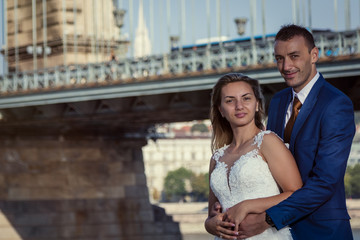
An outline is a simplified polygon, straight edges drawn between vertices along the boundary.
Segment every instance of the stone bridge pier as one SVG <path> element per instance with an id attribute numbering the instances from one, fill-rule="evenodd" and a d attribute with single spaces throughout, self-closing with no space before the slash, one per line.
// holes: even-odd
<path id="1" fill-rule="evenodd" d="M 88 138 L 68 137 L 60 136 L 56 138 L 23 136 L 9 137 L 2 136 L 0 143 L 0 211 L 0 240 L 36 240 L 67 239 L 78 240 L 82 239 L 113 240 L 125 239 L 132 240 L 181 239 L 178 223 L 173 222 L 171 217 L 167 216 L 164 210 L 150 204 L 141 149 L 146 143 L 145 139 L 124 139 L 93 137 Z"/>
<path id="2" fill-rule="evenodd" d="M 147 96 L 62 103 L 55 104 L 7 108 L 0 108 L 0 240 L 174 240 L 182 239 L 179 225 L 161 208 L 150 204 L 142 153 L 142 148 L 147 142 L 147 135 L 152 126 L 158 122 L 189 121 L 195 119 L 204 119 L 208 116 L 209 90 L 204 92 L 165 94 L 157 96 Z"/>

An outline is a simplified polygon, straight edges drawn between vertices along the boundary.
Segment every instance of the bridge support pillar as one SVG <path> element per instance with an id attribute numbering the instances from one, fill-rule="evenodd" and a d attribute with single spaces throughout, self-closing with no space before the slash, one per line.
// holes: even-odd
<path id="1" fill-rule="evenodd" d="M 173 222 L 171 217 L 166 215 L 163 209 L 150 204 L 144 171 L 144 167 L 141 148 L 146 144 L 146 140 L 90 138 L 86 139 L 69 139 L 61 137 L 57 139 L 21 137 L 22 138 L 0 139 L 0 240 L 76 240 L 84 239 L 89 240 L 133 240 L 182 239 L 178 223 Z"/>

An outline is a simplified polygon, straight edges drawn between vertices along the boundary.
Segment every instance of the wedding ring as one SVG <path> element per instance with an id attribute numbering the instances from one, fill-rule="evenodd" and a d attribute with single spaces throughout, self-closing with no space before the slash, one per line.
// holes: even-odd
<path id="1" fill-rule="evenodd" d="M 222 234 L 221 232 L 219 237 L 222 239 Z"/>

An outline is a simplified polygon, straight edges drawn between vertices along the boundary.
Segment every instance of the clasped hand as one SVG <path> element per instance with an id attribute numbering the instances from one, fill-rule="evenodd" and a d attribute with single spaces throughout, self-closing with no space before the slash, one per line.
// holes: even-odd
<path id="1" fill-rule="evenodd" d="M 225 213 L 221 213 L 221 207 L 218 202 L 213 205 L 210 216 L 206 221 L 205 226 L 208 232 L 214 235 L 220 236 L 225 239 L 241 239 L 248 238 L 261 233 L 269 227 L 264 220 L 265 220 L 265 213 L 255 214 L 249 213 L 249 209 L 246 201 L 239 203 L 228 209 L 226 209 Z"/>
<path id="2" fill-rule="evenodd" d="M 234 231 L 237 232 L 238 232 L 239 228 L 239 226 L 241 223 L 249 213 L 247 206 L 246 201 L 244 201 L 237 204 L 230 208 L 226 209 L 226 210 L 223 217 L 223 221 L 230 222 L 234 224 Z"/>

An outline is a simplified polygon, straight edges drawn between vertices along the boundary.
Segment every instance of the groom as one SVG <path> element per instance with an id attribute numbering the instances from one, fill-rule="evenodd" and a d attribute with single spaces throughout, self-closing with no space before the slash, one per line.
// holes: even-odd
<path id="1" fill-rule="evenodd" d="M 291 226 L 294 239 L 340 239 L 344 240 L 353 239 L 346 206 L 344 184 L 344 176 L 352 141 L 355 131 L 353 106 L 349 98 L 325 81 L 321 74 L 317 72 L 316 65 L 319 53 L 311 33 L 302 27 L 294 25 L 289 25 L 281 28 L 275 39 L 275 57 L 278 69 L 289 87 L 274 96 L 269 107 L 268 128 L 281 136 L 286 138 L 287 123 L 292 116 L 294 101 L 300 101 L 300 109 L 288 138 L 283 140 L 289 143 L 289 148 L 297 162 L 302 178 L 304 186 L 284 201 L 266 211 L 266 216 L 262 216 L 270 226 L 280 229 L 287 225 Z M 248 221 L 240 227 L 244 236 L 240 234 L 241 238 L 248 237 L 251 232 L 255 233 Z"/>
<path id="2" fill-rule="evenodd" d="M 287 225 L 291 226 L 294 239 L 340 239 L 344 240 L 353 239 L 346 206 L 344 183 L 344 176 L 355 130 L 353 105 L 349 98 L 324 80 L 322 75 L 317 72 L 316 65 L 319 53 L 311 33 L 302 27 L 294 25 L 289 25 L 281 28 L 275 39 L 275 57 L 278 69 L 289 87 L 274 96 L 269 107 L 268 128 L 284 138 L 285 142 L 289 143 L 289 148 L 296 161 L 303 180 L 304 186 L 284 201 L 266 211 L 266 219 L 268 224 L 280 229 Z M 286 124 L 292 117 L 294 102 L 299 100 L 300 109 L 291 131 Z M 287 140 L 287 132 L 290 132 L 289 136 Z"/>
<path id="3" fill-rule="evenodd" d="M 239 226 L 239 239 L 247 238 L 260 233 L 269 227 L 274 227 L 278 230 L 289 224 L 294 240 L 323 240 L 349 240 L 353 239 L 352 232 L 347 211 L 344 186 L 344 176 L 348 158 L 355 130 L 353 105 L 349 98 L 326 81 L 316 68 L 319 52 L 312 35 L 307 29 L 296 25 L 288 25 L 282 27 L 275 37 L 275 57 L 279 71 L 289 87 L 274 95 L 269 107 L 268 128 L 284 139 L 293 155 L 299 168 L 304 185 L 287 199 L 267 210 L 266 213 L 249 215 Z"/>

